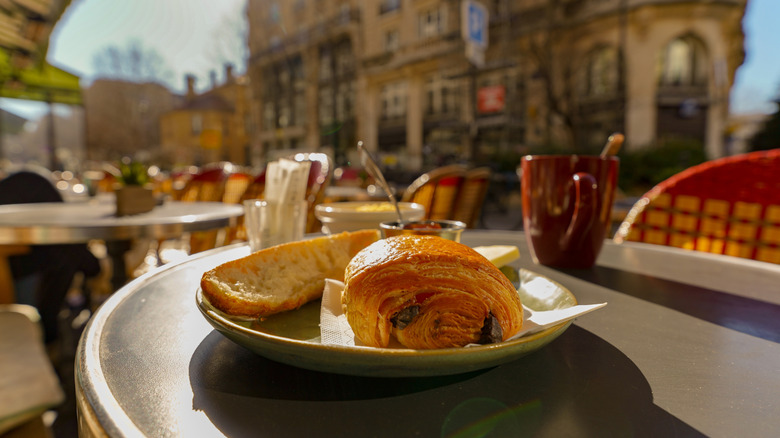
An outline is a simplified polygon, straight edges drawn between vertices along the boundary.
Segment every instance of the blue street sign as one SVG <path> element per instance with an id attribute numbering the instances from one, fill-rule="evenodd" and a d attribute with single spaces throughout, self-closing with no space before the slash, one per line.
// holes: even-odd
<path id="1" fill-rule="evenodd" d="M 464 23 L 466 28 L 464 34 L 466 41 L 481 48 L 486 48 L 488 44 L 488 11 L 482 4 L 476 1 L 466 0 L 463 5 Z"/>
<path id="2" fill-rule="evenodd" d="M 470 3 L 468 9 L 469 31 L 469 39 L 478 45 L 485 45 L 484 18 L 484 10 L 480 8 L 474 3 Z"/>

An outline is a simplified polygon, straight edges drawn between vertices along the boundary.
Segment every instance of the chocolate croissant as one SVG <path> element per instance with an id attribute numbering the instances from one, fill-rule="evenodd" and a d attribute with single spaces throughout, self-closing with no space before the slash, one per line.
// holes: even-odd
<path id="1" fill-rule="evenodd" d="M 388 347 L 391 335 L 405 347 L 416 349 L 459 347 L 472 343 L 488 343 L 499 342 L 516 334 L 522 326 L 522 307 L 518 293 L 506 276 L 483 256 L 466 245 L 434 236 L 402 235 L 377 241 L 360 251 L 347 265 L 342 299 L 348 321 L 358 339 L 367 346 Z"/>

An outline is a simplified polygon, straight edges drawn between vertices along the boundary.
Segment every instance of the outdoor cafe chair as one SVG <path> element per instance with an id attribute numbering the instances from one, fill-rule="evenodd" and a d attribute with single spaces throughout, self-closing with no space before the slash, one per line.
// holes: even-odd
<path id="1" fill-rule="evenodd" d="M 470 169 L 466 166 L 457 164 L 439 167 L 421 175 L 412 182 L 403 193 L 401 201 L 418 203 L 425 207 L 426 215 L 425 219 L 434 220 L 456 220 L 463 221 L 469 229 L 476 227 L 488 188 L 491 172 L 489 168 L 483 167 Z"/>
<path id="2" fill-rule="evenodd" d="M 248 187 L 253 180 L 253 176 L 251 174 L 244 171 L 238 171 L 230 174 L 225 183 L 225 187 L 222 199 L 222 202 L 230 204 L 239 204 Z"/>
<path id="3" fill-rule="evenodd" d="M 265 187 L 265 170 L 263 170 L 249 181 L 237 203 L 243 205 L 243 202 L 247 200 L 258 199 L 263 199 Z M 236 224 L 228 228 L 226 233 L 225 240 L 227 244 L 239 241 L 247 241 L 246 230 L 244 220 L 244 216 L 239 216 L 237 220 Z"/>
<path id="4" fill-rule="evenodd" d="M 208 164 L 191 172 L 185 172 L 171 177 L 184 182 L 184 186 L 177 191 L 174 187 L 173 200 L 185 202 L 222 202 L 225 195 L 228 181 L 235 168 L 234 164 L 227 162 L 217 162 Z M 166 263 L 187 254 L 194 254 L 217 246 L 219 235 L 219 230 L 193 232 L 180 238 L 157 241 L 147 252 L 136 268 L 132 269 L 131 277 L 136 277 L 146 272 L 157 265 Z"/>
<path id="5" fill-rule="evenodd" d="M 780 264 L 780 148 L 726 157 L 699 164 L 675 175 L 660 183 L 640 198 L 631 209 L 615 234 L 614 241 L 619 243 L 627 241 L 642 242 L 739 257 Z"/>
<path id="6" fill-rule="evenodd" d="M 223 202 L 226 195 L 230 180 L 236 167 L 228 162 L 219 162 L 206 165 L 188 181 L 182 193 L 181 200 L 185 202 Z M 189 253 L 194 254 L 217 246 L 219 230 L 211 230 L 207 231 L 199 231 L 190 233 L 190 246 Z"/>
<path id="7" fill-rule="evenodd" d="M 3 290 L 0 294 L 0 303 L 7 304 L 16 302 L 17 294 L 27 295 L 22 291 L 17 291 L 15 282 L 35 276 L 38 278 L 32 291 L 27 291 L 28 298 L 39 311 L 47 344 L 59 338 L 59 314 L 65 302 L 66 296 L 76 275 L 80 273 L 89 278 L 97 276 L 101 269 L 99 261 L 85 244 L 50 244 L 48 245 L 34 245 L 27 248 L 21 245 L 14 245 L 0 250 L 2 267 L 0 271 Z M 50 178 L 34 171 L 19 171 L 8 176 L 0 181 L 0 205 L 38 203 L 62 203 L 63 199 Z M 85 299 L 89 302 L 89 291 L 84 289 Z"/>
<path id="8" fill-rule="evenodd" d="M 178 200 L 189 202 L 220 202 L 225 192 L 225 186 L 229 176 L 232 172 L 230 163 L 223 162 L 205 166 L 192 176 L 187 182 L 178 197 Z"/>

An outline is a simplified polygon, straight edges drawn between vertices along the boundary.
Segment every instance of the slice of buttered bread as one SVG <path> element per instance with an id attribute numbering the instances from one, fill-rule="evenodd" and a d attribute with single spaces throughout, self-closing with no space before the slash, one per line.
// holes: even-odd
<path id="1" fill-rule="evenodd" d="M 259 317 L 297 308 L 310 301 L 321 297 L 326 277 L 343 281 L 345 268 L 354 255 L 365 247 L 379 239 L 379 232 L 375 230 L 352 231 L 279 245 L 258 251 L 242 258 L 228 262 L 204 273 L 201 280 L 202 293 L 214 307 L 230 315 L 253 317 Z"/>

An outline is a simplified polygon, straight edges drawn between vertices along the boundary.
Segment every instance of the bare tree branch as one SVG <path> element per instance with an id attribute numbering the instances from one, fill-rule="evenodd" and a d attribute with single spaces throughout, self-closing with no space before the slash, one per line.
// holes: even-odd
<path id="1" fill-rule="evenodd" d="M 212 40 L 212 44 L 207 51 L 208 56 L 212 59 L 214 63 L 219 65 L 232 64 L 239 71 L 245 71 L 246 64 L 248 56 L 248 22 L 244 4 L 222 17 L 220 25 L 214 32 Z"/>
<path id="2" fill-rule="evenodd" d="M 131 82 L 154 82 L 169 86 L 173 73 L 162 56 L 153 48 L 144 47 L 139 40 L 130 40 L 125 47 L 111 45 L 104 47 L 93 56 L 93 65 L 99 78 L 119 79 Z"/>

